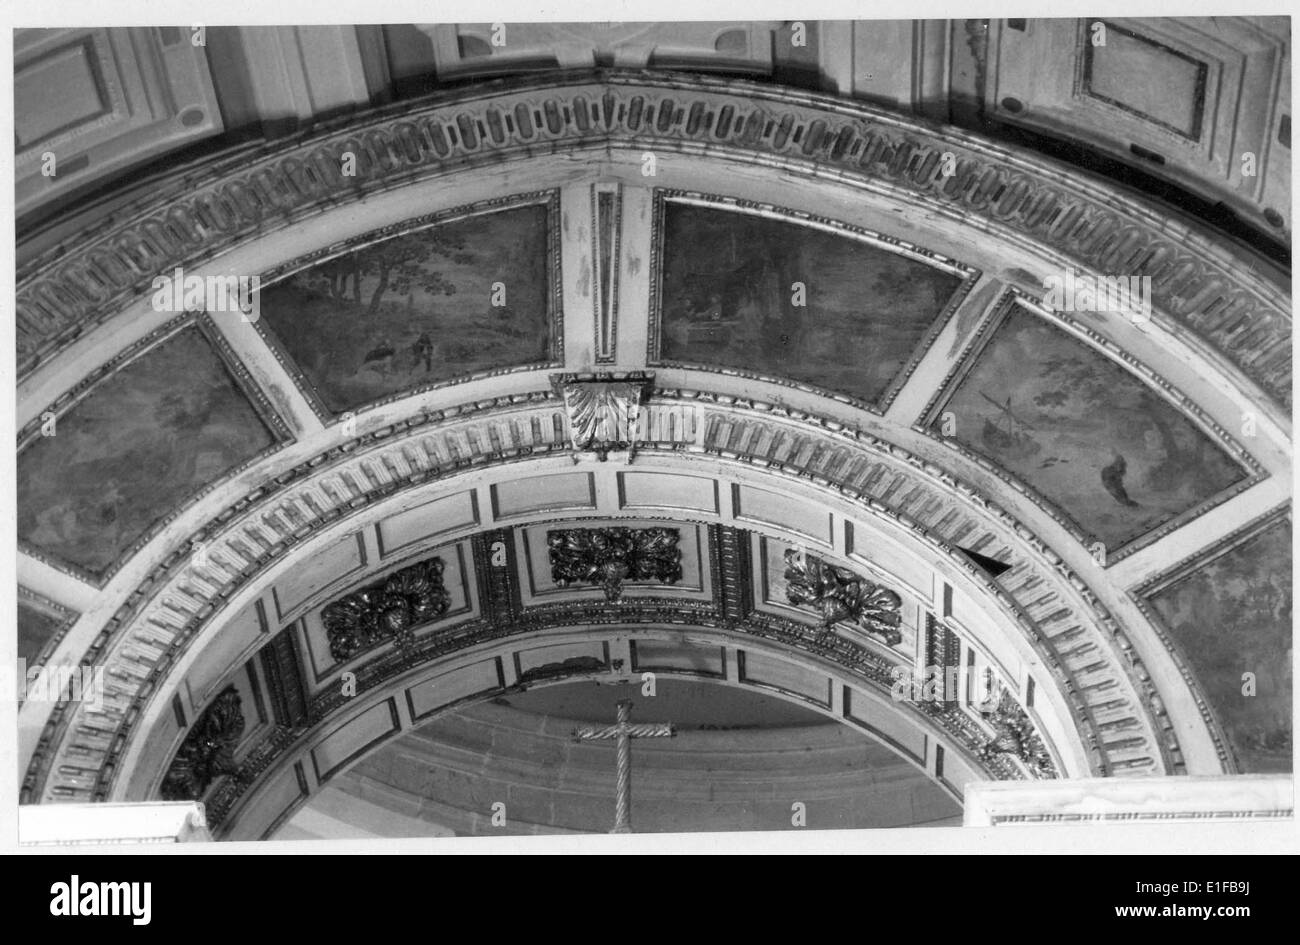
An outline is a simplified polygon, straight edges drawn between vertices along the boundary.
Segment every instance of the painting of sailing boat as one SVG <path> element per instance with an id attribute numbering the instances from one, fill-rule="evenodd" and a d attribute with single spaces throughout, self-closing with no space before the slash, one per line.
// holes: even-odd
<path id="1" fill-rule="evenodd" d="M 981 390 L 980 395 L 999 412 L 997 416 L 985 418 L 981 438 L 983 443 L 990 451 L 1024 461 L 1040 452 L 1042 448 L 1031 434 L 1032 426 L 1016 415 L 1012 409 L 1010 396 L 1001 404 Z"/>
<path id="2" fill-rule="evenodd" d="M 779 379 L 789 379 L 874 404 L 884 396 L 963 283 L 962 276 L 858 239 L 759 215 L 669 201 L 664 205 L 660 360 L 665 362 L 729 368 Z"/>
<path id="3" fill-rule="evenodd" d="M 942 437 L 945 414 L 951 414 L 953 440 L 1020 479 L 1063 511 L 1090 540 L 1102 540 L 1109 553 L 1187 510 L 1207 501 L 1249 476 L 1249 471 L 1182 413 L 1133 374 L 1088 345 L 1022 308 L 1014 307 L 996 329 L 967 372 L 933 414 L 932 431 Z"/>

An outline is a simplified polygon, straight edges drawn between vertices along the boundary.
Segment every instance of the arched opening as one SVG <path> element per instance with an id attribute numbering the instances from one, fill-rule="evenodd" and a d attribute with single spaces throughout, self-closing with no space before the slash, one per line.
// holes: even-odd
<path id="1" fill-rule="evenodd" d="M 423 724 L 355 761 L 283 821 L 269 837 L 277 840 L 605 832 L 616 822 L 617 746 L 613 740 L 579 741 L 573 733 L 612 725 L 619 701 L 630 700 L 633 723 L 672 722 L 674 737 L 633 739 L 631 746 L 631 826 L 638 833 L 734 830 L 826 829 L 958 825 L 962 816 L 958 800 L 884 742 L 793 697 L 700 676 L 657 674 L 652 689 L 639 678 L 623 685 L 587 680 L 542 685 L 463 707 Z"/>

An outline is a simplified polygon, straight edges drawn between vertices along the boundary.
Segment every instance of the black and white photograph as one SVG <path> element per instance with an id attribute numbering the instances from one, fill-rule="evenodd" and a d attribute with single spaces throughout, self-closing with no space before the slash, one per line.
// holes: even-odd
<path id="1" fill-rule="evenodd" d="M 493 9 L 339 4 L 259 10 L 170 3 L 12 10 L 12 293 L 4 293 L 13 398 L 11 661 L 7 749 L 16 852 L 131 848 L 426 852 L 801 852 L 1298 852 L 1293 780 L 1291 16 L 1211 4 L 1168 16 L 1054 4 L 1036 18 L 961 17 L 987 9 L 837 5 L 841 18 L 740 19 L 761 6 L 643 7 L 588 5 L 530 18 Z M 75 878 L 48 903 L 53 916 L 106 914 Z"/>

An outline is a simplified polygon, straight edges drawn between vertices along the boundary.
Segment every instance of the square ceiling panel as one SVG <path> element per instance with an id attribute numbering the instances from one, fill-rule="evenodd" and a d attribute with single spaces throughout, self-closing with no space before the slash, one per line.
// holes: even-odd
<path id="1" fill-rule="evenodd" d="M 502 210 L 457 218 L 432 225 L 413 220 L 411 232 L 377 242 L 363 238 L 352 251 L 296 272 L 263 290 L 260 322 L 297 366 L 304 387 L 321 415 L 336 414 L 397 395 L 415 392 L 450 380 L 505 369 L 549 366 L 556 356 L 557 334 L 552 325 L 555 248 L 550 230 L 553 207 L 545 196 Z"/>
<path id="2" fill-rule="evenodd" d="M 159 519 L 226 474 L 276 444 L 283 434 L 282 422 L 255 406 L 202 329 L 190 324 L 108 375 L 57 419 L 53 436 L 34 435 L 19 451 L 17 514 L 20 541 L 98 577 L 110 572 Z"/>
<path id="3" fill-rule="evenodd" d="M 956 382 L 930 414 L 931 430 L 1029 485 L 1074 523 L 1084 541 L 1104 543 L 1105 561 L 1114 561 L 1119 551 L 1150 531 L 1225 498 L 1229 489 L 1251 481 L 1251 472 L 1187 415 L 1128 370 L 1087 343 L 1019 305 L 1009 303 L 981 346 L 967 355 Z"/>
<path id="4" fill-rule="evenodd" d="M 724 369 L 837 394 L 882 411 L 972 283 L 976 274 L 949 261 L 904 250 L 863 231 L 830 223 L 815 226 L 792 221 L 773 208 L 761 213 L 661 197 L 658 240 L 661 263 L 659 298 L 659 350 L 650 353 L 658 363 Z"/>

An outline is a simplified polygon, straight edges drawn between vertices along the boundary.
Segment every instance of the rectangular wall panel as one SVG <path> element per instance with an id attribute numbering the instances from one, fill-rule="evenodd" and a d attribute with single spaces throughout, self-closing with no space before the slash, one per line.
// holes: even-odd
<path id="1" fill-rule="evenodd" d="M 266 840 L 281 825 L 295 804 L 307 795 L 296 763 L 282 771 L 258 795 L 256 808 L 249 811 L 247 818 L 240 817 L 239 828 L 242 835 Z"/>
<path id="2" fill-rule="evenodd" d="M 833 544 L 830 513 L 825 507 L 811 502 L 744 485 L 733 485 L 733 491 L 737 519 L 775 527 L 801 535 L 818 544 L 829 547 Z"/>
<path id="3" fill-rule="evenodd" d="M 304 560 L 300 566 L 291 571 L 274 585 L 273 592 L 278 618 L 282 621 L 317 592 L 336 581 L 362 569 L 366 563 L 365 550 L 359 533 L 345 537 L 331 546 Z"/>
<path id="4" fill-rule="evenodd" d="M 479 524 L 476 494 L 472 489 L 426 503 L 392 516 L 376 525 L 380 551 L 384 556 L 398 553 L 408 546 L 447 533 Z"/>
<path id="5" fill-rule="evenodd" d="M 517 651 L 514 656 L 517 673 L 522 678 L 528 676 L 560 675 L 567 671 L 579 672 L 607 668 L 609 664 L 608 652 L 603 640 L 577 643 L 556 644 Z"/>
<path id="6" fill-rule="evenodd" d="M 232 665 L 242 663 L 251 652 L 268 638 L 265 620 L 259 609 L 260 601 L 252 601 L 223 624 L 221 633 L 198 656 L 187 675 L 187 679 L 194 702 L 202 705 L 213 693 L 213 689 Z"/>
<path id="7" fill-rule="evenodd" d="M 531 512 L 557 510 L 594 508 L 596 503 L 594 478 L 590 473 L 576 472 L 524 478 L 495 484 L 491 488 L 493 512 L 498 519 L 522 516 Z"/>
<path id="8" fill-rule="evenodd" d="M 504 686 L 499 659 L 493 658 L 451 671 L 421 682 L 409 688 L 406 693 L 412 721 L 418 721 L 439 709 L 466 698 L 499 689 Z"/>
<path id="9" fill-rule="evenodd" d="M 619 474 L 620 507 L 626 509 L 676 509 L 705 512 L 714 515 L 718 514 L 718 482 L 711 478 L 655 472 L 625 472 Z"/>
<path id="10" fill-rule="evenodd" d="M 723 647 L 711 646 L 698 646 L 684 641 L 678 642 L 643 639 L 631 642 L 633 672 L 667 671 L 722 678 L 725 676 L 725 653 Z"/>
<path id="11" fill-rule="evenodd" d="M 796 664 L 777 659 L 760 653 L 741 651 L 738 660 L 741 681 L 762 687 L 775 689 L 798 696 L 808 701 L 824 707 L 830 707 L 830 679 L 826 675 Z"/>
<path id="12" fill-rule="evenodd" d="M 311 750 L 310 754 L 316 773 L 318 782 L 322 783 L 377 742 L 398 730 L 399 725 L 396 707 L 393 699 L 389 698 L 358 715 L 330 734 Z"/>
<path id="13" fill-rule="evenodd" d="M 902 749 L 916 762 L 924 764 L 926 748 L 924 732 L 915 726 L 910 726 L 887 710 L 878 708 L 873 711 L 872 698 L 862 692 L 845 687 L 844 717 L 894 747 Z"/>

